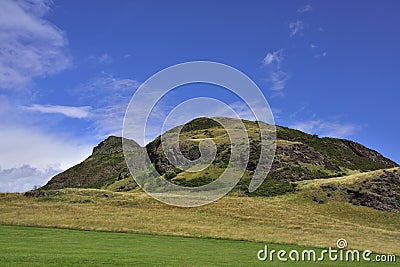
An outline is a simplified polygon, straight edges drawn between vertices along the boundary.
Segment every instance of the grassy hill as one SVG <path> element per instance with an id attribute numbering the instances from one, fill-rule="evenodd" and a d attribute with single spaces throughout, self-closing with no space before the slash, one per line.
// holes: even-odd
<path id="1" fill-rule="evenodd" d="M 250 121 L 243 120 L 248 136 L 250 147 L 250 155 L 246 170 L 238 185 L 234 188 L 233 193 L 238 196 L 272 196 L 296 191 L 296 181 L 346 176 L 350 174 L 394 167 L 399 165 L 380 154 L 357 143 L 347 140 L 331 138 L 322 138 L 284 127 L 276 126 L 276 132 L 277 144 L 275 156 L 270 172 L 264 182 L 255 192 L 249 193 L 247 189 L 257 164 L 260 153 L 260 131 L 258 123 Z M 229 161 L 231 150 L 229 137 L 225 129 L 217 122 L 208 118 L 198 118 L 180 127 L 173 128 L 162 136 L 174 131 L 180 131 L 179 146 L 183 155 L 190 159 L 197 159 L 200 155 L 199 144 L 201 140 L 210 139 L 216 144 L 217 150 L 215 159 L 209 167 L 196 173 L 182 171 L 171 164 L 164 154 L 160 136 L 145 147 L 152 162 L 159 173 L 163 174 L 166 179 L 183 186 L 199 186 L 209 183 L 217 178 L 225 169 Z M 92 155 L 83 162 L 54 177 L 42 189 L 46 190 L 68 188 L 95 188 L 116 191 L 129 191 L 136 190 L 137 186 L 126 165 L 122 149 L 122 138 L 111 136 L 94 148 Z M 139 145 L 133 141 L 130 141 L 132 149 L 140 149 Z M 223 118 L 228 121 L 235 121 L 235 119 Z"/>
<path id="2" fill-rule="evenodd" d="M 260 131 L 258 123 L 244 120 L 250 147 L 250 156 L 245 173 L 231 194 L 238 196 L 273 196 L 296 191 L 298 181 L 339 177 L 352 174 L 398 166 L 396 163 L 384 157 L 377 152 L 349 140 L 330 138 L 323 138 L 280 126 L 276 126 L 276 151 L 270 172 L 264 182 L 255 192 L 249 193 L 248 188 L 253 173 L 257 165 L 260 152 Z M 167 132 L 163 136 L 175 131 L 180 131 L 179 146 L 183 156 L 193 160 L 200 156 L 199 144 L 200 140 L 211 139 L 216 145 L 217 150 L 215 159 L 209 167 L 199 172 L 184 172 L 172 165 L 165 156 L 161 143 L 161 135 L 146 146 L 147 153 L 158 172 L 163 174 L 164 178 L 176 184 L 184 186 L 199 186 L 209 183 L 217 178 L 225 169 L 229 161 L 231 150 L 231 146 L 228 134 L 220 124 L 210 118 L 198 118 L 181 127 L 177 127 Z M 39 195 L 41 190 L 47 190 L 67 188 L 95 188 L 116 191 L 125 191 L 139 190 L 126 165 L 122 148 L 122 138 L 111 136 L 94 148 L 91 156 L 81 163 L 56 176 L 38 191 L 30 193 Z M 339 199 L 358 202 L 362 205 L 389 210 L 399 210 L 398 206 L 394 205 L 399 189 L 394 185 L 398 184 L 396 179 L 392 184 L 384 183 L 379 184 L 389 190 L 389 196 L 371 199 L 374 194 L 364 194 L 369 200 L 361 200 L 359 187 L 353 193 L 341 194 Z M 134 149 L 142 149 L 135 141 L 129 141 L 130 147 Z M 316 201 L 324 201 L 325 197 L 315 197 Z M 384 192 L 384 189 L 379 192 L 375 190 L 374 195 Z M 234 119 L 223 118 L 229 121 Z"/>

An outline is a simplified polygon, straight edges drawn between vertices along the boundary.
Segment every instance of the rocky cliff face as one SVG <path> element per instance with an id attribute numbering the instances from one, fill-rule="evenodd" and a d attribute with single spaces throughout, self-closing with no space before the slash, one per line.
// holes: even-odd
<path id="1" fill-rule="evenodd" d="M 101 154 L 108 155 L 112 154 L 119 153 L 123 152 L 122 145 L 122 138 L 114 136 L 111 136 L 106 139 L 93 148 L 92 156 L 94 155 Z"/>

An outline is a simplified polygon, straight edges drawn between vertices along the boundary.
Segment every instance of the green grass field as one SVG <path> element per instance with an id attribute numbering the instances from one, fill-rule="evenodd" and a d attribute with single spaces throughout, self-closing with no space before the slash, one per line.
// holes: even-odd
<path id="1" fill-rule="evenodd" d="M 310 194 L 308 186 L 299 192 L 275 197 L 241 197 L 227 196 L 209 205 L 191 209 L 174 207 L 159 202 L 140 192 L 134 193 L 117 193 L 103 190 L 87 189 L 67 189 L 54 192 L 50 195 L 41 197 L 26 197 L 21 194 L 0 194 L 0 225 L 13 225 L 62 228 L 81 230 L 91 230 L 177 236 L 185 236 L 240 240 L 318 247 L 322 248 L 333 246 L 338 238 L 342 237 L 346 239 L 352 249 L 369 249 L 376 252 L 400 255 L 400 213 L 379 211 L 369 208 L 336 201 L 328 201 L 323 204 L 318 204 L 306 195 Z"/>
<path id="2" fill-rule="evenodd" d="M 394 263 L 352 262 L 288 262 L 268 261 L 262 262 L 257 259 L 257 252 L 264 247 L 263 243 L 244 241 L 167 236 L 91 231 L 85 231 L 49 228 L 14 226 L 2 226 L 0 228 L 0 266 L 7 266 L 399 266 Z M 283 249 L 288 250 L 296 249 L 300 251 L 309 248 L 292 245 L 267 244 L 275 250 Z"/>

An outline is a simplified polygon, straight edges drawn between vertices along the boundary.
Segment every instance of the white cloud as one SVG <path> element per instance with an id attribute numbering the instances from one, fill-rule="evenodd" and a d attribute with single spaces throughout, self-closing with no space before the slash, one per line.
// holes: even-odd
<path id="1" fill-rule="evenodd" d="M 263 65 L 269 67 L 269 79 L 272 84 L 273 85 L 269 88 L 273 91 L 280 91 L 284 89 L 286 85 L 287 80 L 289 79 L 289 75 L 284 71 L 282 70 L 282 66 L 284 59 L 283 53 L 283 49 L 279 49 L 279 50 L 272 52 L 267 53 L 267 54 L 263 60 Z M 273 97 L 281 96 L 285 95 L 284 94 L 275 92 Z"/>
<path id="2" fill-rule="evenodd" d="M 6 169 L 15 168 L 25 165 L 29 165 L 34 168 L 44 171 L 50 167 L 64 170 L 78 163 L 90 155 L 93 144 L 83 143 L 77 140 L 69 138 L 60 134 L 52 134 L 44 132 L 32 127 L 28 127 L 13 125 L 2 125 L 2 129 L 0 132 L 0 149 L 2 152 L 0 155 L 0 161 L 1 167 Z"/>
<path id="3" fill-rule="evenodd" d="M 282 56 L 283 49 L 280 49 L 274 52 L 267 53 L 267 54 L 264 59 L 263 62 L 264 65 L 269 65 L 275 62 L 275 63 L 280 64 L 283 60 L 283 54 Z"/>
<path id="4" fill-rule="evenodd" d="M 0 0 L 0 73 L 0 88 L 19 88 L 29 83 L 33 78 L 42 77 L 56 73 L 65 69 L 71 66 L 71 59 L 65 50 L 68 43 L 63 31 L 50 22 L 41 17 L 49 11 L 51 1 L 42 0 L 32 1 L 22 1 Z"/>
<path id="5" fill-rule="evenodd" d="M 289 25 L 290 33 L 290 37 L 292 37 L 296 35 L 297 34 L 301 33 L 302 29 L 303 31 L 304 25 L 302 21 L 294 21 L 296 22 L 291 22 Z"/>
<path id="6" fill-rule="evenodd" d="M 3 125 L 0 134 L 0 149 L 2 152 L 0 155 L 0 192 L 21 192 L 29 190 L 35 186 L 42 186 L 52 177 L 56 174 L 82 161 L 90 155 L 93 144 L 88 144 L 66 137 L 61 134 L 50 134 L 31 127 L 26 127 L 19 125 Z"/>
<path id="7" fill-rule="evenodd" d="M 317 49 L 315 48 L 319 47 L 314 44 L 310 44 L 310 48 L 313 49 Z"/>
<path id="8" fill-rule="evenodd" d="M 55 175 L 61 171 L 61 169 L 55 168 L 50 167 L 44 170 L 40 170 L 36 168 L 32 167 L 28 165 L 24 165 L 17 168 L 1 169 L 0 167 L 0 192 L 25 192 L 32 189 L 37 186 L 42 186 L 50 179 Z"/>
<path id="9" fill-rule="evenodd" d="M 80 136 L 69 137 L 67 133 L 60 132 L 48 126 L 46 131 L 40 129 L 42 125 L 49 122 L 38 115 L 21 108 L 20 104 L 0 95 L 0 123 L 1 127 L 0 136 L 0 171 L 0 191 L 23 191 L 30 190 L 35 185 L 42 185 L 55 174 L 72 166 L 80 162 L 90 155 L 94 143 L 89 142 Z M 69 109 L 61 111 L 71 116 L 78 116 L 83 115 Z M 55 111 L 59 112 L 58 108 L 55 110 L 45 110 L 46 112 Z"/>
<path id="10" fill-rule="evenodd" d="M 296 123 L 289 127 L 305 132 L 312 134 L 317 134 L 322 136 L 326 136 L 340 138 L 346 138 L 352 135 L 358 130 L 358 126 L 353 124 L 333 122 L 320 120 L 315 118 L 314 120 L 304 121 Z"/>
<path id="11" fill-rule="evenodd" d="M 91 108 L 90 106 L 86 106 L 78 107 L 71 106 L 49 105 L 42 105 L 34 104 L 34 105 L 23 107 L 23 109 L 31 111 L 35 111 L 45 113 L 59 113 L 71 118 L 79 118 L 79 119 L 88 117 L 90 113 L 89 112 Z"/>
<path id="12" fill-rule="evenodd" d="M 297 10 L 297 13 L 303 13 L 312 11 L 313 9 L 311 5 L 308 4 L 302 7 Z"/>

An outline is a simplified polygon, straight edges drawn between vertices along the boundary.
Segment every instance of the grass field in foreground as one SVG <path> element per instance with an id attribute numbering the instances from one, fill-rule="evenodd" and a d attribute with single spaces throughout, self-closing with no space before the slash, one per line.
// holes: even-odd
<path id="1" fill-rule="evenodd" d="M 7 225 L 33 226 L 120 232 L 229 239 L 285 244 L 293 244 L 309 247 L 325 247 L 334 246 L 338 238 L 346 238 L 351 249 L 370 250 L 379 253 L 400 255 L 400 213 L 385 212 L 341 202 L 329 201 L 323 204 L 318 204 L 306 196 L 308 188 L 297 193 L 268 198 L 239 197 L 227 196 L 211 204 L 196 208 L 182 208 L 169 206 L 155 200 L 143 193 L 115 193 L 110 191 L 89 189 L 66 189 L 58 191 L 56 195 L 41 197 L 26 197 L 21 194 L 0 194 L 0 224 Z"/>
<path id="2" fill-rule="evenodd" d="M 290 266 L 360 266 L 361 262 L 284 262 L 272 261 L 260 262 L 257 258 L 257 253 L 265 244 L 254 242 L 211 239 L 137 234 L 104 232 L 16 226 L 0 226 L 0 266 L 7 266 Z M 284 249 L 288 251 L 295 249 L 301 251 L 309 248 L 291 245 L 267 244 L 275 250 Z M 372 263 L 362 262 L 362 266 L 397 266 L 396 263 Z M 316 248 L 317 253 L 321 250 Z"/>

